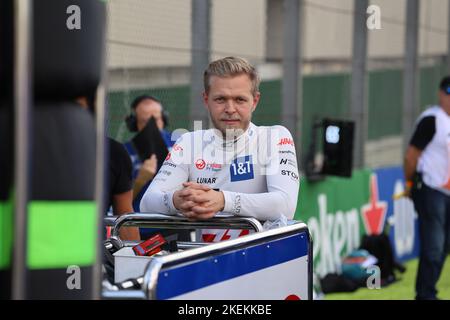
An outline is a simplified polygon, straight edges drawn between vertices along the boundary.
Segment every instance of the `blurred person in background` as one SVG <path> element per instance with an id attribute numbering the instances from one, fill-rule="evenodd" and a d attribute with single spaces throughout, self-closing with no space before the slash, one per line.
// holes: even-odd
<path id="1" fill-rule="evenodd" d="M 420 300 L 424 299 L 431 300 L 437 299 L 437 293 L 436 284 L 439 279 L 445 260 L 450 248 L 450 76 L 446 76 L 441 81 L 438 94 L 439 98 L 439 105 L 432 106 L 423 112 L 416 121 L 416 126 L 405 154 L 404 171 L 406 182 L 406 194 L 412 198 L 415 208 L 418 213 L 420 246 L 419 263 L 416 281 L 416 299 Z"/>
<path id="2" fill-rule="evenodd" d="M 170 133 L 166 130 L 167 124 L 167 115 L 164 111 L 161 101 L 154 96 L 146 95 L 142 95 L 135 98 L 131 105 L 132 112 L 126 119 L 128 129 L 132 132 L 141 132 L 145 128 L 152 117 L 155 119 L 156 125 L 167 148 L 170 149 L 173 144 Z M 133 207 L 135 212 L 139 212 L 139 205 L 142 197 L 150 183 L 156 174 L 161 164 L 154 153 L 148 159 L 141 159 L 135 145 L 130 140 L 124 144 L 132 163 L 133 193 Z"/>
<path id="3" fill-rule="evenodd" d="M 131 179 L 132 168 L 130 159 L 123 145 L 120 143 L 110 138 L 106 138 L 109 144 L 109 182 L 108 203 L 106 208 L 112 207 L 112 213 L 115 215 L 121 215 L 133 212 L 132 201 L 132 177 Z M 120 229 L 120 238 L 124 240 L 140 240 L 139 229 L 134 227 L 125 227 Z"/>
<path id="4" fill-rule="evenodd" d="M 132 182 L 131 175 L 132 171 L 131 162 L 125 149 L 122 144 L 108 137 L 104 140 L 108 144 L 107 149 L 109 152 L 105 160 L 107 161 L 108 167 L 108 180 L 109 184 L 107 188 L 105 210 L 112 208 L 112 214 L 117 215 L 121 215 L 133 212 L 132 201 Z M 128 227 L 120 229 L 120 237 L 124 240 L 140 240 L 139 232 L 138 228 Z M 82 108 L 93 111 L 95 98 L 79 97 L 75 100 Z"/>

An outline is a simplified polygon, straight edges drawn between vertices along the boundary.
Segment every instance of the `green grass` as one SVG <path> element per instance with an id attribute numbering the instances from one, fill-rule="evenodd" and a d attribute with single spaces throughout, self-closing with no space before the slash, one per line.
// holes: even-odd
<path id="1" fill-rule="evenodd" d="M 326 300 L 410 300 L 414 299 L 415 293 L 415 280 L 418 263 L 417 258 L 406 263 L 405 265 L 407 269 L 405 273 L 396 273 L 398 280 L 390 285 L 379 289 L 373 289 L 361 288 L 354 292 L 350 293 L 332 293 L 324 295 Z M 441 299 L 450 300 L 450 257 L 447 258 L 437 286 L 438 290 L 438 297 Z"/>

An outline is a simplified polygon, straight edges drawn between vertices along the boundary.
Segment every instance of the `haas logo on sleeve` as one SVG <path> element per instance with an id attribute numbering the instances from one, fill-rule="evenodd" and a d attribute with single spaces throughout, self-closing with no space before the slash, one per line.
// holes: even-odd
<path id="1" fill-rule="evenodd" d="M 241 181 L 254 179 L 254 172 L 253 167 L 252 158 L 249 154 L 248 156 L 240 157 L 237 158 L 231 163 L 230 168 L 230 172 L 231 182 Z"/>

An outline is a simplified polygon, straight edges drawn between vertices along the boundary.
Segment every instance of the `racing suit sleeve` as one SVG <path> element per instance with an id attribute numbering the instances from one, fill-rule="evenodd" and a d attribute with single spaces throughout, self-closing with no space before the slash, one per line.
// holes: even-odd
<path id="1" fill-rule="evenodd" d="M 182 183 L 188 181 L 189 172 L 188 161 L 189 154 L 186 143 L 189 142 L 188 136 L 190 135 L 186 134 L 181 136 L 173 146 L 165 161 L 155 177 L 147 189 L 142 198 L 140 205 L 140 212 L 146 212 L 166 214 L 170 215 L 174 215 L 179 211 L 174 207 L 173 200 L 173 196 L 174 192 L 183 188 Z"/>
<path id="2" fill-rule="evenodd" d="M 225 199 L 225 204 L 223 212 L 241 216 L 253 217 L 262 221 L 279 219 L 283 215 L 288 219 L 292 219 L 295 213 L 299 189 L 299 178 L 295 146 L 290 132 L 284 127 L 280 126 L 276 126 L 280 138 L 275 141 L 270 143 L 276 143 L 276 145 L 268 146 L 275 151 L 269 159 L 269 163 L 266 175 L 267 188 L 268 192 L 251 194 L 227 191 L 222 191 Z"/>

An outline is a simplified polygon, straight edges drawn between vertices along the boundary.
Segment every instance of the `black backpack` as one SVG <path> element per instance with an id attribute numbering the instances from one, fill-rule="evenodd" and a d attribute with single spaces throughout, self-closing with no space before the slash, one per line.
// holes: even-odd
<path id="1" fill-rule="evenodd" d="M 382 285 L 385 285 L 394 282 L 396 279 L 394 272 L 394 269 L 396 269 L 403 273 L 406 269 L 405 267 L 396 261 L 394 255 L 388 236 L 383 233 L 379 235 L 364 235 L 362 239 L 360 248 L 366 250 L 378 259 L 377 265 L 380 269 L 381 273 L 381 279 Z"/>

